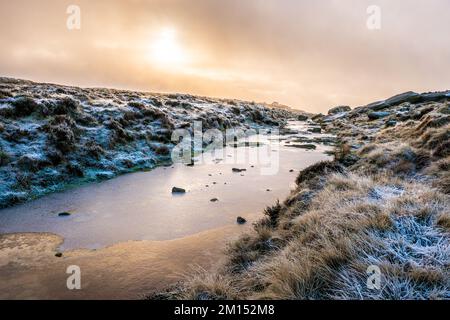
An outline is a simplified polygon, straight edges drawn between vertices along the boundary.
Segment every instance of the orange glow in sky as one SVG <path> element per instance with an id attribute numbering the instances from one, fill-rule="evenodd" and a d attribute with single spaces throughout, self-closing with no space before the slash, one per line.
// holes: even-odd
<path id="1" fill-rule="evenodd" d="M 0 75 L 81 86 L 99 86 L 160 92 L 182 92 L 207 96 L 270 102 L 275 101 L 312 112 L 323 112 L 336 105 L 358 106 L 405 91 L 430 91 L 450 89 L 450 40 L 448 34 L 450 27 L 450 2 L 446 0 L 344 0 L 323 0 L 319 1 L 295 0 L 107 0 L 82 0 L 72 1 L 50 0 L 0 0 Z M 375 3 L 381 10 L 381 29 L 372 31 L 367 28 L 367 8 Z M 81 30 L 68 30 L 66 23 L 68 16 L 67 7 L 72 4 L 79 6 L 81 14 Z"/>

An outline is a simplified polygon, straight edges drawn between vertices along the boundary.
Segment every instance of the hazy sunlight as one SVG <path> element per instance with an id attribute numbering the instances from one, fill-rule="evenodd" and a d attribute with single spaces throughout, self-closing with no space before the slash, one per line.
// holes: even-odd
<path id="1" fill-rule="evenodd" d="M 158 66 L 169 67 L 179 67 L 185 65 L 187 61 L 187 56 L 185 51 L 181 46 L 178 40 L 176 30 L 173 28 L 163 28 L 155 35 L 150 46 L 150 58 L 152 63 Z"/>

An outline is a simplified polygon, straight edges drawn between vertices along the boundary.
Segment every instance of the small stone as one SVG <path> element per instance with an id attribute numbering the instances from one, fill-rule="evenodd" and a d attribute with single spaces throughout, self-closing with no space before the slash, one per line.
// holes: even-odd
<path id="1" fill-rule="evenodd" d="M 238 218 L 237 216 L 237 223 L 240 224 L 244 224 L 248 221 L 244 218 L 239 216 Z"/>
<path id="2" fill-rule="evenodd" d="M 172 189 L 172 193 L 175 194 L 182 194 L 186 193 L 186 190 L 182 188 L 177 187 L 173 187 Z"/>
<path id="3" fill-rule="evenodd" d="M 322 131 L 320 127 L 313 127 L 307 130 L 310 132 L 313 133 L 321 133 Z"/>
<path id="4" fill-rule="evenodd" d="M 396 126 L 397 122 L 394 120 L 388 120 L 387 122 L 386 120 L 385 126 L 388 127 L 392 127 Z"/>
<path id="5" fill-rule="evenodd" d="M 289 172 L 291 173 L 295 171 L 293 170 L 292 168 Z"/>
<path id="6" fill-rule="evenodd" d="M 58 252 L 55 254 L 56 255 L 54 256 L 59 258 L 63 256 L 64 255 L 60 252 Z"/>
<path id="7" fill-rule="evenodd" d="M 60 217 L 66 217 L 71 215 L 71 213 L 67 212 L 62 212 L 57 215 Z"/>
<path id="8" fill-rule="evenodd" d="M 317 148 L 316 145 L 312 144 L 291 144 L 293 145 L 288 145 L 288 147 L 299 148 L 299 149 L 314 150 Z"/>
<path id="9" fill-rule="evenodd" d="M 266 189 L 267 192 L 270 192 L 272 190 L 270 189 Z"/>
<path id="10" fill-rule="evenodd" d="M 220 201 L 216 198 L 214 198 L 209 201 L 213 202 L 217 202 Z"/>
<path id="11" fill-rule="evenodd" d="M 248 171 L 245 169 L 234 168 L 233 167 L 232 172 L 238 173 Z"/>

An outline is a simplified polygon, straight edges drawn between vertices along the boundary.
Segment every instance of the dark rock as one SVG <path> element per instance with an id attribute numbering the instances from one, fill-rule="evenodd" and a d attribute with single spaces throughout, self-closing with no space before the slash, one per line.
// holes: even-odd
<path id="1" fill-rule="evenodd" d="M 217 202 L 220 200 L 216 198 L 214 198 L 209 201 L 213 202 Z"/>
<path id="2" fill-rule="evenodd" d="M 372 112 L 368 114 L 369 121 L 370 120 L 376 120 L 384 118 L 390 115 L 392 113 L 388 112 L 383 112 L 379 111 L 377 112 Z"/>
<path id="3" fill-rule="evenodd" d="M 237 223 L 240 224 L 244 224 L 248 221 L 244 218 L 239 216 L 238 218 L 237 216 Z"/>
<path id="4" fill-rule="evenodd" d="M 315 150 L 316 148 L 317 147 L 313 144 L 292 144 L 288 145 L 288 147 L 292 147 L 297 148 L 309 150 Z"/>
<path id="5" fill-rule="evenodd" d="M 309 128 L 308 131 L 312 133 L 321 133 L 322 131 L 320 127 L 311 127 L 313 128 Z"/>
<path id="6" fill-rule="evenodd" d="M 409 91 L 411 92 L 407 92 L 397 95 L 385 100 L 372 103 L 366 106 L 365 109 L 369 109 L 373 111 L 379 111 L 385 109 L 389 107 L 398 105 L 407 102 L 411 103 L 415 103 L 419 101 L 421 101 L 422 97 L 420 94 L 413 92 Z"/>
<path id="7" fill-rule="evenodd" d="M 388 105 L 385 101 L 380 101 L 376 102 L 369 104 L 364 108 L 360 109 L 360 112 L 365 112 L 367 108 L 368 109 L 373 111 L 377 111 L 385 109 L 389 107 L 389 103 Z"/>
<path id="8" fill-rule="evenodd" d="M 232 172 L 238 173 L 248 171 L 246 169 L 232 168 Z"/>
<path id="9" fill-rule="evenodd" d="M 297 118 L 298 121 L 306 121 L 310 118 L 308 116 L 304 115 L 298 115 Z"/>
<path id="10" fill-rule="evenodd" d="M 384 101 L 390 106 L 394 106 L 407 102 L 411 103 L 415 103 L 421 100 L 421 95 L 417 93 L 410 91 L 397 95 L 396 95 Z"/>
<path id="11" fill-rule="evenodd" d="M 440 101 L 440 100 L 448 98 L 447 93 L 445 92 L 434 92 L 430 93 L 425 93 L 421 95 L 422 97 L 422 101 L 426 102 L 435 101 Z"/>
<path id="12" fill-rule="evenodd" d="M 328 113 L 329 115 L 333 115 L 339 113 L 352 111 L 350 110 L 352 109 L 348 106 L 338 106 L 329 110 Z"/>
<path id="13" fill-rule="evenodd" d="M 59 258 L 63 256 L 64 255 L 60 252 L 59 252 L 55 254 L 56 255 L 54 256 Z"/>
<path id="14" fill-rule="evenodd" d="M 60 217 L 66 217 L 71 215 L 71 213 L 67 212 L 62 212 L 57 215 Z"/>
<path id="15" fill-rule="evenodd" d="M 172 193 L 175 194 L 182 194 L 186 193 L 186 190 L 182 188 L 177 187 L 173 187 L 172 189 Z"/>
<path id="16" fill-rule="evenodd" d="M 386 120 L 385 126 L 388 127 L 392 127 L 396 125 L 398 123 L 394 120 L 388 120 L 387 122 Z"/>

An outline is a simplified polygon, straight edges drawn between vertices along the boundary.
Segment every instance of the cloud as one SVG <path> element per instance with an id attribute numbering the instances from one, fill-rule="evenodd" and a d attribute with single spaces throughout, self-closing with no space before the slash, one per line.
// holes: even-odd
<path id="1" fill-rule="evenodd" d="M 311 111 L 322 112 L 337 104 L 360 105 L 407 90 L 425 91 L 450 89 L 450 41 L 448 36 L 450 4 L 447 0 L 405 0 L 401 1 L 335 0 L 310 1 L 294 0 L 195 0 L 136 0 L 128 1 L 78 0 L 82 17 L 82 28 L 78 31 L 69 31 L 66 27 L 68 1 L 51 0 L 0 2 L 0 20 L 2 49 L 0 53 L 0 74 L 86 86 L 108 86 L 164 92 L 188 92 L 196 94 L 239 98 L 258 101 L 276 101 Z M 149 60 L 152 34 L 168 27 L 176 28 L 181 47 L 190 55 L 189 63 L 165 70 Z M 381 6 L 382 28 L 378 31 L 367 30 L 367 7 L 373 4 Z"/>

